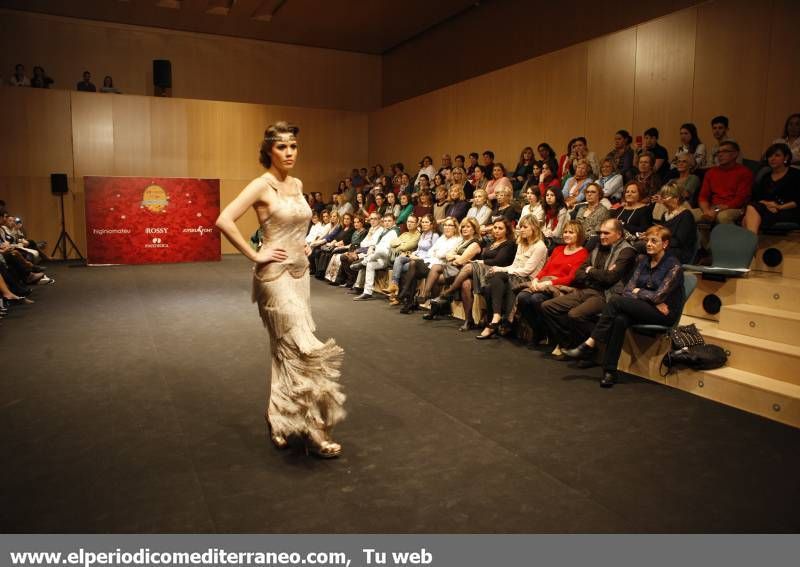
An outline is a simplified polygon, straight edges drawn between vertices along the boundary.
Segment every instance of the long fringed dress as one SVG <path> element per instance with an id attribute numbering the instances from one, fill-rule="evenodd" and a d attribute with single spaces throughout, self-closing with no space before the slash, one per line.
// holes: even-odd
<path id="1" fill-rule="evenodd" d="M 347 415 L 343 407 L 345 397 L 338 382 L 343 351 L 332 338 L 322 343 L 314 336 L 315 326 L 310 309 L 309 263 L 304 251 L 306 230 L 313 213 L 300 192 L 292 196 L 280 196 L 279 204 L 263 224 L 264 239 L 262 246 L 284 247 L 288 255 L 287 261 L 268 263 L 254 271 L 252 299 L 258 306 L 263 323 L 269 333 L 271 349 L 271 381 L 266 415 L 274 434 L 286 437 L 306 435 L 312 429 L 330 429 Z"/>

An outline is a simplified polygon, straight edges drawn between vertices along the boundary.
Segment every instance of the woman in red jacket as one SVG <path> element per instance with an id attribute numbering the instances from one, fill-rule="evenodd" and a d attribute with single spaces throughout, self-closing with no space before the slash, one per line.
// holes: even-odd
<path id="1" fill-rule="evenodd" d="M 586 259 L 589 252 L 582 246 L 585 236 L 582 224 L 574 220 L 566 223 L 563 232 L 564 245 L 556 247 L 545 265 L 533 280 L 529 288 L 519 293 L 516 300 L 518 311 L 521 317 L 525 319 L 534 332 L 534 344 L 544 338 L 544 329 L 540 323 L 541 303 L 561 293 L 559 286 L 569 286 L 572 282 L 577 270 Z"/>

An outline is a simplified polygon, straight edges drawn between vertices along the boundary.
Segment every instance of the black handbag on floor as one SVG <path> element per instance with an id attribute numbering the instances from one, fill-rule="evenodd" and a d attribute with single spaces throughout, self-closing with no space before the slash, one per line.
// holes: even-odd
<path id="1" fill-rule="evenodd" d="M 672 329 L 668 332 L 672 345 L 672 349 L 677 350 L 689 347 L 706 344 L 705 343 L 704 339 L 694 324 L 683 326 L 678 326 Z"/>
<path id="2" fill-rule="evenodd" d="M 705 344 L 699 344 L 672 351 L 665 354 L 661 362 L 662 372 L 662 376 L 665 376 L 677 367 L 682 367 L 700 370 L 707 370 L 719 368 L 725 365 L 728 357 L 726 351 L 717 345 Z M 663 367 L 667 368 L 666 372 L 663 371 Z"/>

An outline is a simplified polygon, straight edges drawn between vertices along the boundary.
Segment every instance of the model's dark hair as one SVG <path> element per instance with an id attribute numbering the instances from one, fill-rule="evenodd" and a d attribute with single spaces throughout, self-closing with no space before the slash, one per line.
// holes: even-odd
<path id="1" fill-rule="evenodd" d="M 299 133 L 299 127 L 290 124 L 284 121 L 280 121 L 269 126 L 265 131 L 264 138 L 261 145 L 259 160 L 263 167 L 267 169 L 271 167 L 271 150 L 279 135 L 284 134 L 291 134 L 296 137 Z"/>

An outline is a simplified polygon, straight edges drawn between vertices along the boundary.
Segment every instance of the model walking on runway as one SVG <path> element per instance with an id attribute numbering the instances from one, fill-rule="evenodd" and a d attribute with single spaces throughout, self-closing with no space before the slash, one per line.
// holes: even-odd
<path id="1" fill-rule="evenodd" d="M 288 175 L 295 164 L 298 152 L 297 136 L 300 129 L 283 121 L 267 127 L 260 151 L 260 161 L 267 171 L 251 182 L 222 212 L 217 221 L 218 228 L 238 250 L 254 263 L 253 301 L 257 303 L 262 320 L 269 332 L 271 347 L 271 384 L 266 416 L 272 442 L 279 448 L 287 447 L 289 438 L 294 436 L 304 438 L 308 449 L 317 456 L 328 458 L 338 456 L 343 448 L 329 438 L 332 427 L 346 416 L 343 407 L 345 398 L 338 380 L 343 350 L 331 339 L 322 344 L 314 334 L 315 327 L 310 310 L 308 247 L 305 238 L 312 212 L 303 195 L 301 180 Z M 252 207 L 255 211 L 264 234 L 263 244 L 257 252 L 253 250 L 234 223 Z"/>

